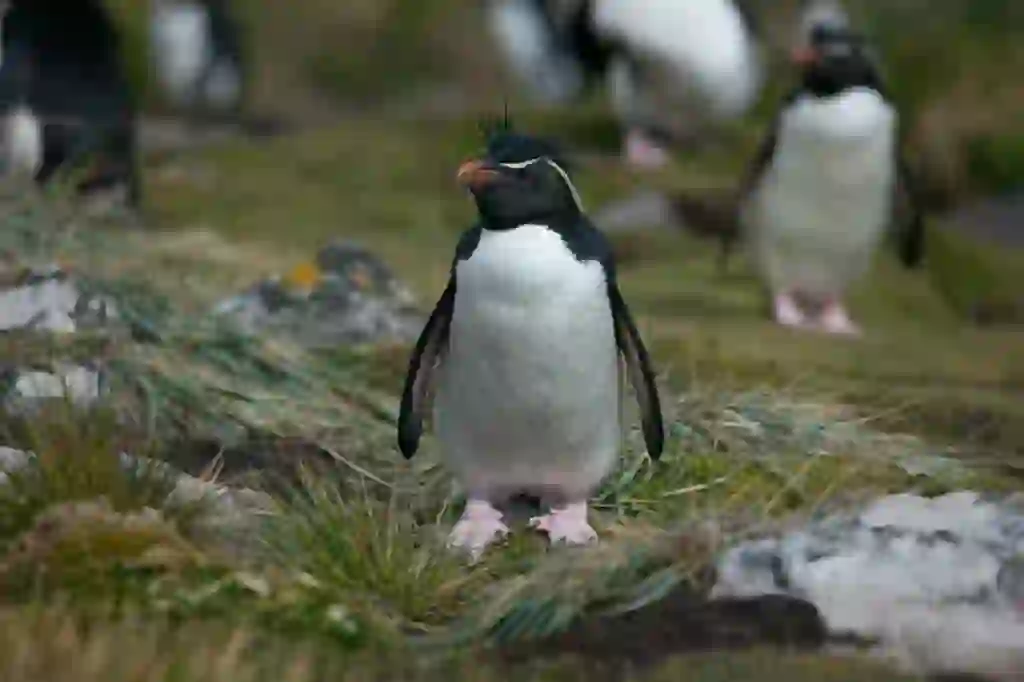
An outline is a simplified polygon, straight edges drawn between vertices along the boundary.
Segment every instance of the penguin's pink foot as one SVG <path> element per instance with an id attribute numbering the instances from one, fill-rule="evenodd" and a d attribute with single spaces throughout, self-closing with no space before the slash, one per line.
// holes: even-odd
<path id="1" fill-rule="evenodd" d="M 783 326 L 796 328 L 800 328 L 806 326 L 807 321 L 805 316 L 795 299 L 790 293 L 780 293 L 775 296 L 774 301 L 774 314 L 776 322 Z"/>
<path id="2" fill-rule="evenodd" d="M 644 170 L 661 168 L 668 164 L 670 159 L 668 152 L 642 131 L 637 129 L 630 129 L 626 134 L 624 142 L 624 154 L 627 164 L 636 168 Z"/>
<path id="3" fill-rule="evenodd" d="M 467 504 L 462 516 L 456 524 L 448 537 L 447 545 L 449 549 L 455 549 L 467 552 L 473 562 L 477 561 L 488 547 L 495 542 L 504 538 L 509 532 L 509 528 L 504 524 L 502 513 L 496 509 L 487 501 L 470 499 Z"/>
<path id="4" fill-rule="evenodd" d="M 847 312 L 841 303 L 837 300 L 833 300 L 828 302 L 824 308 L 818 322 L 822 330 L 830 334 L 852 336 L 858 336 L 862 333 L 859 328 L 850 318 Z"/>
<path id="5" fill-rule="evenodd" d="M 529 523 L 530 527 L 546 532 L 552 545 L 563 544 L 578 546 L 590 544 L 598 540 L 597 534 L 587 521 L 587 507 L 586 502 L 579 502 L 558 508 L 554 508 L 546 515 L 532 518 Z"/>

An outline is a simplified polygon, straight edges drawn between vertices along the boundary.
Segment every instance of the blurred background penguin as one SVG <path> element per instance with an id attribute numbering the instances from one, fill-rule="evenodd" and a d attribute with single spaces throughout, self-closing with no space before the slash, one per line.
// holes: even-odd
<path id="1" fill-rule="evenodd" d="M 670 141 L 695 143 L 717 123 L 732 120 L 745 114 L 757 99 L 764 78 L 761 47 L 750 12 L 733 0 L 636 0 L 630 3 L 613 0 L 486 0 L 490 25 L 514 72 L 541 103 L 572 104 L 591 85 L 604 84 L 613 110 L 623 129 L 623 155 L 626 162 L 638 168 L 662 167 L 667 161 L 666 144 Z"/>

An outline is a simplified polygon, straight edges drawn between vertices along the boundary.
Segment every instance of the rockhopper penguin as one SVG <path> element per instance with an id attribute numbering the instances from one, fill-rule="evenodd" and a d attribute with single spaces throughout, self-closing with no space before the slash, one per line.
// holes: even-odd
<path id="1" fill-rule="evenodd" d="M 484 157 L 462 164 L 456 180 L 473 195 L 480 219 L 458 242 L 448 281 L 412 353 L 401 404 L 398 432 L 399 448 L 407 459 L 416 453 L 432 387 L 435 383 L 434 425 L 444 456 L 469 493 L 465 511 L 449 536 L 449 546 L 468 550 L 476 559 L 490 543 L 510 532 L 496 506 L 521 493 L 538 496 L 550 512 L 530 521 L 554 543 L 583 544 L 597 539 L 587 520 L 587 498 L 616 464 L 621 442 L 621 358 L 639 403 L 648 454 L 656 460 L 662 452 L 664 435 L 659 398 L 649 357 L 619 289 L 610 245 L 584 214 L 578 194 L 556 149 L 549 142 L 513 132 L 507 127 L 491 134 Z"/>
<path id="2" fill-rule="evenodd" d="M 589 85 L 605 81 L 613 110 L 624 128 L 623 153 L 627 162 L 638 167 L 660 166 L 668 160 L 663 141 L 673 138 L 695 139 L 708 124 L 734 119 L 744 114 L 757 99 L 763 80 L 763 67 L 756 27 L 744 0 L 486 0 L 490 28 L 516 74 L 544 102 L 568 103 L 583 94 Z"/>
<path id="3" fill-rule="evenodd" d="M 76 187 L 82 193 L 117 187 L 125 188 L 129 205 L 138 206 L 141 200 L 141 179 L 138 166 L 134 98 L 121 61 L 119 31 L 101 0 L 13 0 L 4 12 L 0 36 L 4 59 L 0 69 L 0 103 L 9 172 L 31 174 L 40 185 L 48 182 L 60 172 L 79 170 L 85 174 Z"/>
<path id="4" fill-rule="evenodd" d="M 830 333 L 853 334 L 859 332 L 841 302 L 849 286 L 866 272 L 891 220 L 896 191 L 906 192 L 912 216 L 899 235 L 900 258 L 907 267 L 914 267 L 922 260 L 924 228 L 916 193 L 901 152 L 897 110 L 887 96 L 874 62 L 861 35 L 839 24 L 820 23 L 812 28 L 808 44 L 795 49 L 793 58 L 801 70 L 801 83 L 784 101 L 741 186 L 741 224 L 772 295 L 776 322 L 789 326 L 816 326 Z"/>
<path id="5" fill-rule="evenodd" d="M 153 61 L 160 85 L 174 106 L 191 113 L 214 117 L 238 116 L 244 101 L 244 59 L 241 30 L 230 9 L 228 0 L 151 0 L 150 35 L 153 48 Z"/>

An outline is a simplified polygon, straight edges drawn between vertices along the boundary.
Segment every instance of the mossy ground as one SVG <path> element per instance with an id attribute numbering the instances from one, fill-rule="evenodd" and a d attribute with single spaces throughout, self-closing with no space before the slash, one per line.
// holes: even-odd
<path id="1" fill-rule="evenodd" d="M 670 432 L 667 453 L 656 465 L 642 455 L 637 433 L 630 433 L 621 465 L 593 501 L 603 546 L 580 552 L 554 551 L 518 526 L 509 543 L 472 568 L 443 550 L 444 534 L 460 505 L 431 439 L 412 463 L 397 456 L 391 421 L 409 348 L 356 349 L 313 355 L 274 339 L 239 340 L 210 327 L 200 313 L 207 304 L 269 273 L 286 271 L 333 237 L 357 240 L 379 254 L 429 307 L 445 282 L 455 238 L 473 218 L 472 205 L 454 188 L 453 169 L 479 146 L 475 114 L 419 119 L 372 112 L 273 140 L 238 140 L 197 152 L 147 160 L 146 230 L 129 232 L 115 225 L 72 230 L 41 208 L 5 215 L 5 247 L 28 253 L 15 231 L 61 236 L 32 247 L 102 281 L 153 323 L 145 340 L 100 333 L 68 342 L 42 342 L 36 334 L 3 338 L 5 358 L 43 364 L 58 356 L 100 353 L 111 365 L 124 399 L 106 407 L 139 416 L 128 429 L 103 413 L 74 416 L 59 411 L 12 430 L 11 441 L 43 455 L 0 496 L 0 576 L 6 586 L 0 621 L 0 680 L 132 680 L 507 679 L 510 674 L 481 645 L 490 635 L 550 629 L 596 603 L 644 600 L 681 581 L 696 583 L 721 541 L 897 489 L 936 493 L 954 487 L 1020 489 L 1024 445 L 1024 331 L 1009 324 L 980 329 L 967 326 L 946 290 L 962 291 L 959 261 L 935 255 L 924 272 L 904 273 L 886 252 L 853 296 L 853 310 L 868 331 L 860 341 L 781 331 L 767 322 L 761 288 L 741 258 L 725 276 L 715 272 L 712 246 L 683 234 L 654 234 L 620 244 L 622 285 L 661 373 Z M 166 481 L 114 467 L 119 450 L 185 460 L 173 447 L 216 422 L 239 424 L 282 439 L 305 441 L 329 451 L 332 464 L 291 480 L 275 514 L 262 519 L 241 557 L 201 530 L 205 509 L 170 505 Z M 376 80 L 356 73 L 364 53 L 343 41 L 398 9 L 396 4 L 318 2 L 286 6 L 246 3 L 241 10 L 265 45 L 256 98 L 283 107 L 288 93 L 333 79 L 337 92 L 371 97 L 385 75 L 402 73 L 439 42 L 450 54 L 473 54 L 475 42 L 424 38 L 409 27 L 426 18 L 405 14 L 373 50 Z M 902 679 L 859 660 L 770 652 L 674 656 L 634 679 L 743 680 Z M 649 181 L 598 158 L 581 164 L 577 182 L 588 206 L 597 206 L 647 182 L 688 189 L 727 188 L 759 136 L 752 124 L 715 150 L 688 157 Z M 598 105 L 571 113 L 525 112 L 522 127 L 556 134 L 573 144 L 614 150 L 615 136 Z M 575 661 L 529 663 L 516 677 L 553 680 L 592 679 Z M 966 470 L 912 474 L 907 458 L 941 454 L 966 463 Z M 461 656 L 409 644 L 409 635 L 440 638 L 469 633 Z M 482 87 L 480 109 L 494 113 L 499 85 L 482 78 L 486 58 L 465 69 Z M 953 94 L 939 82 L 912 89 L 919 113 Z M 438 2 L 428 14 L 441 27 L 462 25 Z M 1003 141 L 1003 117 L 982 131 Z M 897 60 L 902 83 L 914 71 Z M 388 47 L 401 46 L 395 60 L 384 59 Z M 304 106 L 324 103 L 307 93 Z M 168 429 L 183 439 L 164 442 Z"/>

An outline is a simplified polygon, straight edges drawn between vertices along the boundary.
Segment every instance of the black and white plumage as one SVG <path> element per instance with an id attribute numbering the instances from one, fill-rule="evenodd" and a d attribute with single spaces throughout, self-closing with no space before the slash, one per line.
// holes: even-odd
<path id="1" fill-rule="evenodd" d="M 605 80 L 614 109 L 626 130 L 623 150 L 628 161 L 641 166 L 661 165 L 667 157 L 658 139 L 688 134 L 712 122 L 733 119 L 745 113 L 757 98 L 763 81 L 763 65 L 753 20 L 742 1 L 722 0 L 488 0 L 490 25 L 514 70 L 543 100 L 566 103 L 580 94 L 587 84 Z"/>
<path id="2" fill-rule="evenodd" d="M 136 156 L 135 105 L 120 58 L 120 39 L 114 23 L 99 0 L 13 0 L 3 17 L 2 30 L 3 62 L 0 68 L 0 108 L 3 114 L 8 171 L 32 174 L 38 182 L 47 183 L 59 170 L 79 169 L 92 163 L 77 188 L 81 191 L 126 186 L 128 202 L 136 206 L 142 195 Z"/>
<path id="3" fill-rule="evenodd" d="M 866 271 L 891 221 L 896 192 L 903 189 L 910 200 L 912 217 L 900 236 L 900 257 L 907 267 L 917 266 L 923 256 L 923 220 L 912 181 L 902 156 L 897 109 L 888 96 L 864 39 L 847 27 L 821 24 L 813 27 L 807 48 L 794 51 L 801 68 L 801 83 L 784 101 L 741 187 L 741 220 L 760 270 L 773 295 L 776 321 L 789 326 L 803 326 L 814 322 L 827 331 L 838 333 L 857 333 L 843 306 L 842 298 L 849 286 Z M 808 307 L 821 308 L 815 319 L 810 316 Z"/>
<path id="4" fill-rule="evenodd" d="M 810 48 L 813 33 L 816 28 L 821 27 L 831 29 L 846 30 L 852 27 L 850 16 L 840 0 L 805 0 L 802 6 L 799 19 L 797 23 L 797 33 L 794 47 L 801 48 Z"/>
<path id="5" fill-rule="evenodd" d="M 240 28 L 231 13 L 227 0 L 151 0 L 150 33 L 153 61 L 160 86 L 173 106 L 191 113 L 215 116 L 237 115 L 244 102 L 244 59 Z"/>
<path id="6" fill-rule="evenodd" d="M 621 442 L 621 358 L 640 405 L 646 445 L 651 458 L 659 458 L 663 445 L 663 425 L 655 379 L 645 347 L 619 290 L 610 245 L 586 217 L 564 165 L 550 145 L 537 139 L 503 131 L 491 138 L 484 158 L 463 165 L 457 177 L 475 197 L 481 220 L 459 240 L 448 283 L 413 350 L 402 400 L 398 431 L 399 448 L 407 458 L 416 453 L 430 394 L 434 388 L 434 424 L 444 456 L 468 491 L 467 510 L 450 535 L 450 544 L 478 556 L 489 543 L 509 532 L 495 506 L 520 493 L 538 495 L 551 511 L 532 523 L 549 534 L 552 542 L 585 543 L 597 537 L 586 521 L 586 499 L 616 463 Z"/>
<path id="7" fill-rule="evenodd" d="M 529 91 L 537 100 L 549 104 L 567 104 L 582 95 L 591 85 L 604 78 L 613 47 L 596 34 L 593 19 L 593 2 L 589 0 L 488 0 L 486 6 L 488 22 L 493 35 L 517 77 L 529 87 Z"/>

